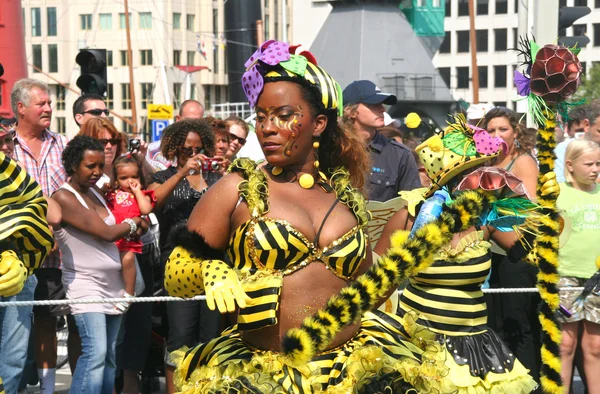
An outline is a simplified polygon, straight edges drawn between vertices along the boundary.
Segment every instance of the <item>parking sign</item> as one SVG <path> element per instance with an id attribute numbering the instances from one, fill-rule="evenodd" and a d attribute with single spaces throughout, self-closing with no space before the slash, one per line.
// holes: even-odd
<path id="1" fill-rule="evenodd" d="M 152 120 L 152 141 L 158 141 L 161 139 L 163 130 L 168 126 L 168 121 L 166 120 Z"/>

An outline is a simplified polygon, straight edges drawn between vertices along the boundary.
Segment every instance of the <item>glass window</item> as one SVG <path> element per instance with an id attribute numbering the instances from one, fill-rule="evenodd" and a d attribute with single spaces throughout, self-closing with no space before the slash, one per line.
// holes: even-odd
<path id="1" fill-rule="evenodd" d="M 216 9 L 213 9 L 213 33 L 218 36 L 219 30 L 218 28 L 219 26 L 218 20 L 219 22 L 218 15 L 218 9 L 214 8 Z"/>
<path id="2" fill-rule="evenodd" d="M 468 53 L 470 50 L 470 44 L 469 33 L 468 29 L 463 31 L 456 31 L 457 39 L 457 52 L 460 53 Z"/>
<path id="3" fill-rule="evenodd" d="M 600 46 L 600 23 L 594 23 L 593 26 L 593 46 L 597 46 L 596 47 Z"/>
<path id="4" fill-rule="evenodd" d="M 58 59 L 57 48 L 57 44 L 48 44 L 48 50 L 49 68 L 49 72 L 58 72 Z"/>
<path id="5" fill-rule="evenodd" d="M 31 34 L 32 36 L 37 37 L 41 36 L 41 13 L 40 8 L 36 7 L 37 8 L 31 8 Z"/>
<path id="6" fill-rule="evenodd" d="M 584 77 L 585 77 L 587 69 L 587 63 L 585 62 L 581 62 L 582 69 L 582 73 Z"/>
<path id="7" fill-rule="evenodd" d="M 457 88 L 460 89 L 468 89 L 469 85 L 469 67 L 458 67 L 456 68 L 457 72 Z"/>
<path id="8" fill-rule="evenodd" d="M 518 30 L 517 28 L 513 28 L 513 48 L 518 48 Z"/>
<path id="9" fill-rule="evenodd" d="M 195 31 L 195 15 L 191 14 L 187 14 L 189 15 L 186 15 L 186 30 L 191 31 Z"/>
<path id="10" fill-rule="evenodd" d="M 59 84 L 56 84 L 55 87 L 56 101 L 55 99 L 56 109 L 59 110 L 65 110 L 66 108 L 66 103 L 65 99 L 66 95 L 66 91 L 65 87 Z"/>
<path id="11" fill-rule="evenodd" d="M 126 133 L 127 135 L 131 135 L 132 133 L 132 127 L 130 123 L 128 123 L 132 121 L 132 118 L 130 117 L 125 117 L 126 120 L 123 120 L 122 123 L 122 131 Z"/>
<path id="12" fill-rule="evenodd" d="M 172 21 L 173 29 L 181 29 L 181 13 L 173 13 L 172 17 Z"/>
<path id="13" fill-rule="evenodd" d="M 600 8 L 600 0 L 595 0 L 594 7 L 595 8 Z"/>
<path id="14" fill-rule="evenodd" d="M 487 52 L 488 50 L 488 31 L 487 29 L 485 30 L 476 30 L 476 36 L 477 52 Z"/>
<path id="15" fill-rule="evenodd" d="M 80 26 L 81 30 L 92 30 L 92 14 L 81 14 L 80 17 Z"/>
<path id="16" fill-rule="evenodd" d="M 446 17 L 450 17 L 451 15 L 451 8 L 452 0 L 446 0 L 445 3 L 445 15 Z"/>
<path id="17" fill-rule="evenodd" d="M 107 66 L 113 66 L 113 52 L 112 50 L 108 50 L 106 51 L 107 59 Z"/>
<path id="18" fill-rule="evenodd" d="M 56 129 L 59 134 L 64 135 L 66 134 L 66 121 L 65 117 L 56 117 L 57 127 L 57 129 Z"/>
<path id="19" fill-rule="evenodd" d="M 196 52 L 194 51 L 187 51 L 187 65 L 194 65 L 195 55 Z"/>
<path id="20" fill-rule="evenodd" d="M 195 100 L 196 100 L 197 95 L 196 92 L 196 85 L 195 83 L 191 83 L 190 86 L 190 91 L 191 89 L 190 95 L 190 99 Z"/>
<path id="21" fill-rule="evenodd" d="M 131 109 L 131 98 L 129 84 L 127 83 L 123 84 L 122 82 L 121 87 L 121 105 L 122 109 Z"/>
<path id="22" fill-rule="evenodd" d="M 451 42 L 452 32 L 446 30 L 445 35 L 439 50 L 440 53 L 450 53 L 451 51 Z"/>
<path id="23" fill-rule="evenodd" d="M 47 10 L 47 24 L 48 36 L 56 36 L 57 34 L 57 24 L 56 7 L 48 7 Z"/>
<path id="24" fill-rule="evenodd" d="M 112 14 L 108 13 L 103 13 L 99 15 L 99 18 L 100 30 L 112 30 Z"/>
<path id="25" fill-rule="evenodd" d="M 587 6 L 587 0 L 575 0 L 574 2 L 574 6 Z"/>
<path id="26" fill-rule="evenodd" d="M 476 9 L 476 14 L 479 15 L 488 15 L 489 11 L 489 1 L 487 0 L 477 0 Z"/>
<path id="27" fill-rule="evenodd" d="M 181 57 L 182 51 L 180 50 L 174 50 L 173 53 L 173 64 L 174 66 L 181 65 Z"/>
<path id="28" fill-rule="evenodd" d="M 124 13 L 120 13 L 119 16 L 119 28 L 122 29 L 126 29 L 126 24 L 125 15 Z M 133 26 L 132 21 L 132 16 L 130 12 L 129 15 L 129 22 L 130 30 Z"/>
<path id="29" fill-rule="evenodd" d="M 494 87 L 499 88 L 506 88 L 507 86 L 507 68 L 504 64 L 499 66 L 494 66 Z"/>
<path id="30" fill-rule="evenodd" d="M 494 40 L 495 38 L 494 49 L 496 51 L 506 51 L 507 49 L 507 29 L 494 29 Z"/>
<path id="31" fill-rule="evenodd" d="M 173 101 L 174 109 L 179 109 L 179 108 L 181 101 L 181 92 L 182 84 L 180 83 L 174 83 L 173 86 Z"/>
<path id="32" fill-rule="evenodd" d="M 140 13 L 139 14 L 140 20 L 140 24 L 139 28 L 142 29 L 152 29 L 152 16 L 151 12 L 142 12 Z"/>
<path id="33" fill-rule="evenodd" d="M 32 64 L 36 67 L 41 70 L 43 68 L 42 65 L 42 49 L 41 45 L 37 44 L 36 45 L 32 45 Z M 34 67 L 33 72 L 35 73 L 39 72 Z"/>
<path id="34" fill-rule="evenodd" d="M 479 87 L 482 88 L 488 88 L 488 67 L 486 66 L 478 66 L 479 80 Z"/>
<path id="35" fill-rule="evenodd" d="M 218 45 L 213 45 L 214 51 L 213 49 L 214 65 L 214 72 L 217 73 L 219 72 L 220 63 L 219 62 L 219 45 L 217 44 Z"/>
<path id="36" fill-rule="evenodd" d="M 108 83 L 110 84 L 107 84 L 107 89 L 106 104 L 108 109 L 114 109 L 114 88 L 112 83 Z"/>
<path id="37" fill-rule="evenodd" d="M 496 14 L 507 14 L 508 10 L 508 0 L 497 0 L 495 1 L 496 9 Z"/>
<path id="38" fill-rule="evenodd" d="M 121 50 L 119 51 L 120 55 L 120 64 L 123 66 L 128 66 L 128 62 L 127 51 L 125 50 Z"/>
<path id="39" fill-rule="evenodd" d="M 447 87 L 450 88 L 450 82 L 451 68 L 449 67 L 441 67 L 437 69 L 439 73 Z"/>
<path id="40" fill-rule="evenodd" d="M 469 5 L 469 0 L 458 0 L 458 16 L 468 16 L 469 14 L 469 10 L 468 3 Z"/>
<path id="41" fill-rule="evenodd" d="M 265 41 L 271 39 L 270 34 L 270 19 L 269 15 L 265 15 L 264 27 Z"/>
<path id="42" fill-rule="evenodd" d="M 212 86 L 208 85 L 205 85 L 204 88 L 204 98 L 205 108 L 211 108 L 212 102 L 212 97 L 211 92 Z"/>
<path id="43" fill-rule="evenodd" d="M 151 83 L 142 83 L 140 84 L 141 88 L 141 103 L 142 109 L 147 109 L 149 103 L 150 105 L 153 101 L 153 84 Z"/>
<path id="44" fill-rule="evenodd" d="M 151 49 L 146 49 L 148 50 L 140 50 L 141 64 L 142 65 L 151 65 L 153 64 L 152 51 Z"/>

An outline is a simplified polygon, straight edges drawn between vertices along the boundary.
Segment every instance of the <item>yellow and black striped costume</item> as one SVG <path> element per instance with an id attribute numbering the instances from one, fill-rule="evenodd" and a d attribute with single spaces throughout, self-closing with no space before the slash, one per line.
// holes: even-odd
<path id="1" fill-rule="evenodd" d="M 14 161 L 7 157 L 4 153 L 0 151 L 0 250 L 14 250 L 31 274 L 41 263 L 52 248 L 54 241 L 46 219 L 47 205 L 39 185 L 31 176 Z"/>
<path id="2" fill-rule="evenodd" d="M 484 240 L 483 231 L 473 231 L 462 238 L 456 247 L 446 246 L 438 254 L 433 264 L 427 269 L 411 278 L 409 284 L 401 295 L 398 314 L 404 318 L 409 313 L 418 315 L 417 324 L 437 334 L 437 338 L 446 353 L 445 363 L 449 371 L 447 378 L 457 387 L 459 393 L 529 393 L 535 389 L 536 384 L 527 371 L 495 333 L 487 328 L 487 308 L 481 288 L 491 268 L 491 244 Z"/>
<path id="3" fill-rule="evenodd" d="M 170 354 L 177 367 L 174 383 L 182 393 L 323 393 L 375 392 L 373 387 L 380 387 L 382 392 L 387 388 L 393 392 L 426 392 L 431 385 L 439 386 L 439 369 L 431 367 L 442 363 L 429 362 L 423 370 L 424 351 L 416 345 L 404 340 L 408 334 L 399 317 L 377 311 L 364 316 L 359 331 L 344 345 L 320 353 L 303 366 L 295 365 L 281 353 L 255 349 L 243 342 L 240 332 L 278 323 L 275 313 L 271 313 L 278 305 L 282 277 L 317 260 L 327 264 L 332 272 L 339 277 L 348 278 L 353 275 L 366 255 L 365 221 L 357 215 L 359 224 L 345 235 L 325 248 L 320 248 L 284 221 L 263 217 L 268 210 L 268 191 L 265 175 L 247 161 L 235 161 L 230 170 L 240 172 L 245 179 L 238 188 L 242 197 L 248 204 L 252 218 L 235 231 L 229 243 L 228 255 L 233 265 L 241 274 L 244 291 L 256 301 L 253 306 L 242 309 L 235 327 L 223 333 L 221 337 L 191 349 L 183 349 Z M 425 390 L 414 390 L 415 385 Z M 341 202 L 345 198 L 337 193 Z"/>

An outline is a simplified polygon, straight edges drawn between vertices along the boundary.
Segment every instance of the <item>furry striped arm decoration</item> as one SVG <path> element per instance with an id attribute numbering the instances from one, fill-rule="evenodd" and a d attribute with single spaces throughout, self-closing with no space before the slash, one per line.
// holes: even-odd
<path id="1" fill-rule="evenodd" d="M 538 314 L 542 329 L 541 339 L 542 345 L 541 350 L 542 364 L 540 374 L 541 389 L 545 393 L 559 394 L 563 392 L 561 376 L 561 363 L 560 354 L 561 330 L 556 315 L 559 304 L 558 281 L 559 214 L 556 209 L 556 193 L 544 195 L 542 188 L 545 181 L 545 174 L 553 171 L 555 158 L 554 150 L 556 146 L 555 133 L 556 122 L 554 112 L 550 109 L 544 110 L 545 124 L 538 129 L 536 145 L 538 151 L 539 173 L 537 187 L 538 203 L 542 208 L 542 224 L 538 231 L 542 234 L 536 239 L 536 260 L 539 270 L 537 276 L 537 285 L 542 300 Z"/>
<path id="2" fill-rule="evenodd" d="M 488 211 L 488 207 L 494 201 L 494 197 L 478 190 L 462 192 L 450 206 L 445 206 L 440 218 L 422 227 L 409 239 L 407 231 L 398 231 L 392 235 L 390 248 L 384 256 L 365 273 L 330 299 L 325 307 L 303 321 L 301 327 L 289 330 L 284 337 L 282 343 L 282 350 L 294 365 L 302 365 L 311 360 L 317 353 L 327 349 L 336 335 L 345 327 L 360 319 L 364 313 L 374 308 L 377 301 L 384 297 L 389 290 L 398 286 L 404 278 L 422 271 L 432 264 L 435 253 L 444 245 L 450 242 L 454 233 L 464 231 L 478 223 L 482 214 Z"/>

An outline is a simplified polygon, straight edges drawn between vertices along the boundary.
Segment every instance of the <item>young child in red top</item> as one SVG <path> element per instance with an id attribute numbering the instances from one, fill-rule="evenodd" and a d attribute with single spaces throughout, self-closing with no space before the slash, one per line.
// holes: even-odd
<path id="1" fill-rule="evenodd" d="M 144 191 L 142 168 L 137 158 L 133 155 L 127 154 L 116 159 L 113 164 L 114 189 L 107 192 L 106 197 L 108 206 L 115 217 L 117 225 L 129 218 L 150 214 L 154 206 L 155 200 L 154 191 Z M 142 252 L 142 241 L 123 238 L 115 243 L 120 252 L 126 295 L 134 296 L 135 291 L 136 271 L 134 254 Z"/>

